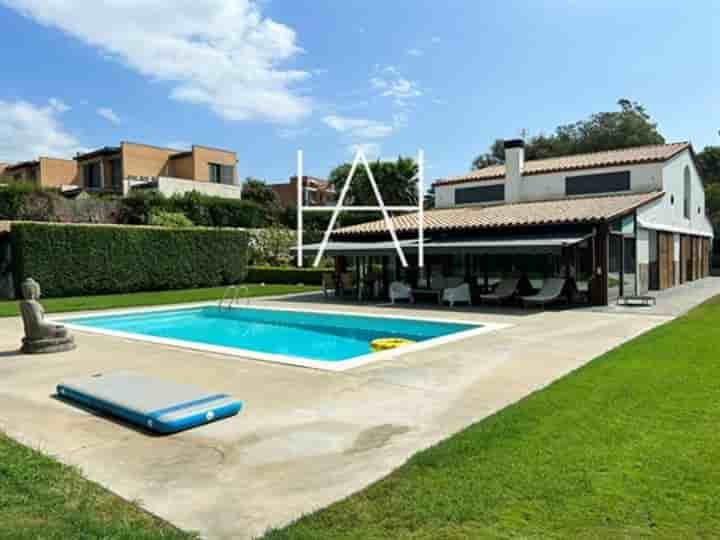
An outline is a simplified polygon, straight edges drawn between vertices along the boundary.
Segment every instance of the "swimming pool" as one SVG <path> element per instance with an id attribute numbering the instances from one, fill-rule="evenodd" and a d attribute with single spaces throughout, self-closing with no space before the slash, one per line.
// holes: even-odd
<path id="1" fill-rule="evenodd" d="M 410 318 L 350 315 L 330 312 L 317 312 L 246 307 L 227 309 L 207 305 L 189 308 L 134 311 L 107 315 L 92 315 L 64 318 L 58 321 L 73 329 L 81 330 L 249 357 L 334 370 L 340 370 L 362 364 L 372 359 L 387 358 L 394 355 L 484 332 L 490 329 L 487 325 Z M 370 346 L 372 339 L 399 337 L 416 342 L 391 351 L 373 353 Z"/>

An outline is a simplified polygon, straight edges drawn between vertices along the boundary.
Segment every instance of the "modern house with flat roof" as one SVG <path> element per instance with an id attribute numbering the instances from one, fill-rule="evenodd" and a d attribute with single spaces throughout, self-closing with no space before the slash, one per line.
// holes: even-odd
<path id="1" fill-rule="evenodd" d="M 119 146 L 101 148 L 87 153 L 79 154 L 74 158 L 78 167 L 80 185 L 87 190 L 127 194 L 130 189 L 152 189 L 167 195 L 179 194 L 193 190 L 212 195 L 233 198 L 241 198 L 241 192 L 237 171 L 237 157 L 235 152 L 195 145 L 189 151 L 183 151 L 137 143 L 122 142 Z"/>
<path id="2" fill-rule="evenodd" d="M 326 180 L 310 176 L 303 176 L 303 204 L 309 206 L 325 206 L 333 203 L 336 199 L 336 193 L 334 187 Z M 292 176 L 287 183 L 281 184 L 273 184 L 269 186 L 278 196 L 279 201 L 282 207 L 295 206 L 297 202 L 297 176 Z"/>
<path id="3" fill-rule="evenodd" d="M 709 258 L 713 230 L 706 213 L 703 184 L 690 143 L 656 145 L 546 159 L 525 161 L 523 140 L 505 142 L 505 163 L 435 181 L 435 209 L 424 212 L 425 269 L 418 269 L 418 214 L 397 215 L 392 220 L 410 264 L 402 268 L 383 220 L 336 229 L 325 253 L 334 257 L 338 274 L 352 268 L 359 280 L 379 278 L 385 291 L 391 281 L 399 280 L 416 287 L 452 277 L 470 284 L 474 297 L 490 291 L 507 276 L 521 276 L 528 289 L 539 289 L 547 278 L 562 278 L 573 286 L 567 295 L 575 302 L 604 306 L 620 297 L 640 296 L 651 290 L 661 290 L 709 275 Z M 305 246 L 306 253 L 317 252 L 318 245 Z"/>
<path id="4" fill-rule="evenodd" d="M 37 160 L 21 162 L 5 166 L 4 170 L 0 171 L 3 176 L 11 178 L 15 181 L 20 181 L 32 183 L 40 187 L 52 187 L 59 188 L 65 186 L 78 185 L 78 171 L 76 162 L 72 160 L 40 156 Z"/>

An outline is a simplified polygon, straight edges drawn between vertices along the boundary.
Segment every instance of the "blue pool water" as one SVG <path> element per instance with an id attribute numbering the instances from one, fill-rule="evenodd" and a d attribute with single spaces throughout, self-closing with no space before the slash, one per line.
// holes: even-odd
<path id="1" fill-rule="evenodd" d="M 180 340 L 329 362 L 338 362 L 371 352 L 370 343 L 374 339 L 388 337 L 403 337 L 417 342 L 479 328 L 475 325 L 401 319 L 245 308 L 235 309 L 223 309 L 205 307 L 116 315 L 67 318 L 62 322 L 93 328 Z"/>

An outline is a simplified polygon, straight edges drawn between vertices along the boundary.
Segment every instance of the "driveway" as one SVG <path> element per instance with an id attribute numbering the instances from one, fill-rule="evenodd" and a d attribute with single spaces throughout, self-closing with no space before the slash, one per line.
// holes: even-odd
<path id="1" fill-rule="evenodd" d="M 541 388 L 613 347 L 678 315 L 705 299 L 720 293 L 720 279 L 709 278 L 660 295 L 657 308 L 589 309 L 527 313 L 504 310 L 433 310 L 432 316 L 512 325 L 504 329 L 343 372 L 329 372 L 192 351 L 98 335 L 78 333 L 76 351 L 46 356 L 22 356 L 15 354 L 23 329 L 18 318 L 0 319 L 0 430 L 69 464 L 78 465 L 84 474 L 125 498 L 139 501 L 146 509 L 186 530 L 196 530 L 209 539 L 250 538 L 344 497 L 383 477 L 417 452 Z M 156 437 L 56 400 L 52 394 L 60 379 L 118 369 L 129 369 L 232 394 L 246 401 L 240 416 L 172 436 Z M 338 308 L 316 297 L 259 300 L 258 304 L 322 310 Z M 395 315 L 428 315 L 427 309 L 344 306 L 344 311 L 362 313 L 387 309 Z"/>

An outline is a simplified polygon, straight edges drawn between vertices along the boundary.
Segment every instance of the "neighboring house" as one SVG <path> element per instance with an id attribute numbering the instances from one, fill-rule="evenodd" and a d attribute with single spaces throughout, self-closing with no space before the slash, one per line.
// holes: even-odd
<path id="1" fill-rule="evenodd" d="M 73 160 L 45 157 L 40 157 L 36 160 L 22 162 L 6 166 L 1 174 L 16 181 L 21 181 L 33 183 L 41 187 L 60 187 L 78 184 L 78 173 L 77 164 Z"/>
<path id="2" fill-rule="evenodd" d="M 104 147 L 94 151 L 78 155 L 74 158 L 78 166 L 81 185 L 88 190 L 127 194 L 130 189 L 153 189 L 167 195 L 192 191 L 198 191 L 206 194 L 232 198 L 241 198 L 241 192 L 237 171 L 237 158 L 235 152 L 194 145 L 190 151 L 182 151 L 129 142 L 121 142 L 120 146 L 112 147 Z"/>
<path id="3" fill-rule="evenodd" d="M 4 162 L 0 162 L 0 177 L 4 177 L 5 176 L 5 172 L 6 168 L 11 164 Z"/>
<path id="4" fill-rule="evenodd" d="M 367 272 L 381 267 L 384 286 L 396 278 L 415 284 L 439 276 L 464 278 L 476 293 L 488 290 L 506 276 L 525 276 L 536 289 L 549 277 L 566 277 L 573 285 L 575 299 L 595 305 L 605 305 L 619 297 L 664 289 L 709 275 L 709 256 L 713 230 L 706 213 L 703 185 L 691 144 L 683 143 L 648 146 L 525 162 L 523 140 L 505 141 L 505 165 L 493 166 L 435 182 L 436 209 L 425 212 L 425 270 L 417 269 L 418 214 L 399 215 L 392 220 L 408 256 L 410 268 L 402 269 L 383 220 L 342 228 L 334 232 L 327 255 L 335 256 L 338 273 L 352 265 Z M 305 247 L 307 253 L 317 252 L 317 245 Z"/>
<path id="5" fill-rule="evenodd" d="M 310 206 L 325 206 L 334 203 L 336 198 L 336 194 L 332 185 L 326 180 L 308 176 L 303 176 L 303 204 Z M 281 206 L 285 208 L 297 205 L 297 176 L 291 176 L 288 183 L 282 184 L 274 184 L 270 186 L 278 196 Z"/>

